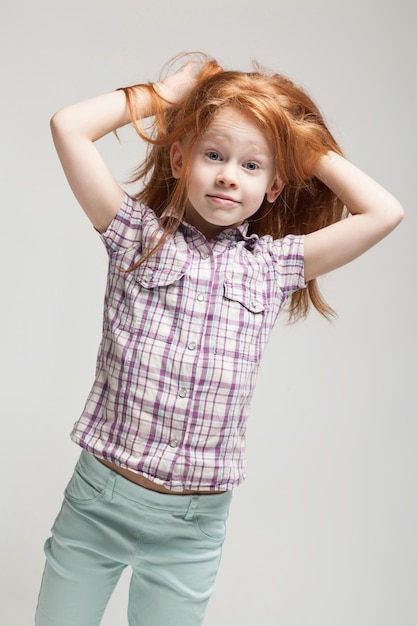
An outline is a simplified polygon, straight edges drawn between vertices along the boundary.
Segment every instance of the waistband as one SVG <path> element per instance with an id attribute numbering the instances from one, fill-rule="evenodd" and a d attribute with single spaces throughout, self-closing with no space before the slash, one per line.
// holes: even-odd
<path id="1" fill-rule="evenodd" d="M 147 489 L 130 481 L 103 464 L 90 453 L 83 449 L 75 468 L 88 475 L 95 484 L 99 485 L 108 492 L 116 492 L 127 499 L 146 506 L 181 513 L 186 513 L 191 510 L 205 512 L 218 512 L 228 510 L 232 497 L 232 490 L 218 493 L 186 495 L 168 494 Z"/>

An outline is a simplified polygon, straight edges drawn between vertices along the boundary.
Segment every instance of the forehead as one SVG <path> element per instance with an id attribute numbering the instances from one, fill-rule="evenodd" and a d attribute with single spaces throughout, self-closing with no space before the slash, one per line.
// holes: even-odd
<path id="1" fill-rule="evenodd" d="M 251 117 L 235 109 L 228 107 L 219 111 L 215 116 L 202 136 L 202 139 L 213 139 L 226 141 L 254 147 L 264 152 L 271 153 L 271 146 L 265 134 L 261 129 L 258 123 Z"/>

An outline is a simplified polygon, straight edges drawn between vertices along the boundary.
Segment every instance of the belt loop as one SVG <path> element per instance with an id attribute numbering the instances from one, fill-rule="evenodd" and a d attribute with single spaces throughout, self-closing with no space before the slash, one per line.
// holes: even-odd
<path id="1" fill-rule="evenodd" d="M 191 520 L 198 506 L 199 501 L 199 497 L 198 495 L 194 495 L 190 497 L 190 501 L 187 512 L 184 518 L 186 520 Z"/>
<path id="2" fill-rule="evenodd" d="M 114 472 L 110 470 L 109 469 L 107 481 L 103 494 L 104 499 L 108 500 L 112 500 L 115 486 L 118 474 Z"/>

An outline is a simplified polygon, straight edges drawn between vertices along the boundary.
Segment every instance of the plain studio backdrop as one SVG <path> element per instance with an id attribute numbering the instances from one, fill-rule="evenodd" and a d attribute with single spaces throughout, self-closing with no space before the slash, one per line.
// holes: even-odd
<path id="1" fill-rule="evenodd" d="M 1 174 L 2 178 L 1 239 L 1 403 L 2 409 L 1 622 L 8 626 L 31 625 L 44 562 L 43 548 L 79 451 L 68 435 L 80 413 L 92 382 L 99 339 L 107 260 L 104 247 L 71 194 L 54 151 L 49 130 L 49 117 L 61 106 L 132 83 L 155 81 L 166 60 L 183 51 L 205 50 L 227 68 L 247 70 L 254 59 L 303 85 L 318 103 L 346 155 L 395 194 L 406 208 L 406 219 L 392 235 L 353 264 L 321 279 L 323 292 L 340 317 L 330 324 L 314 313 L 304 322 L 288 327 L 283 317 L 274 332 L 264 358 L 249 421 L 247 482 L 235 492 L 221 568 L 205 622 L 207 626 L 278 626 L 416 626 L 417 559 L 415 345 L 416 298 L 414 285 L 416 216 L 416 22 L 414 0 L 299 0 L 182 0 L 170 1 L 111 0 L 33 1 L 1 0 Z M 113 135 L 99 142 L 104 154 L 121 183 L 142 156 L 141 144 L 130 131 L 123 131 L 120 144 Z M 103 626 L 126 625 L 127 572 L 110 602 Z"/>

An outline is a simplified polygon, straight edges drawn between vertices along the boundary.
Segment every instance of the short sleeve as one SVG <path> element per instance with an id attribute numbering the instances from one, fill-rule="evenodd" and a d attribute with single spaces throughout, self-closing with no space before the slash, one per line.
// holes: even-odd
<path id="1" fill-rule="evenodd" d="M 293 292 L 306 287 L 304 275 L 304 235 L 288 235 L 281 239 L 270 242 L 270 252 L 275 263 L 275 269 L 277 276 L 278 286 L 287 298 Z"/>
<path id="2" fill-rule="evenodd" d="M 151 210 L 146 207 L 130 196 L 126 194 L 123 204 L 105 232 L 100 234 L 100 236 L 109 254 L 116 254 L 121 250 L 125 250 L 134 246 L 138 251 L 142 248 L 143 228 L 146 212 Z"/>

